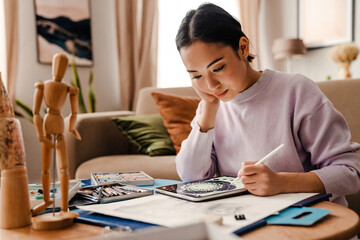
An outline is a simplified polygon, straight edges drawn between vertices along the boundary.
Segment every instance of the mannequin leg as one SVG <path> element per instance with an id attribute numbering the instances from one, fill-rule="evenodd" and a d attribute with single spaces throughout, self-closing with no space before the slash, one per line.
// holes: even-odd
<path id="1" fill-rule="evenodd" d="M 44 202 L 41 204 L 35 207 L 32 211 L 32 215 L 37 215 L 44 211 L 46 208 L 50 206 L 53 202 L 50 198 L 50 186 L 51 182 L 50 177 L 50 170 L 51 158 L 52 148 L 43 143 L 42 144 L 42 176 L 43 198 Z M 48 135 L 45 137 L 51 141 L 51 135 Z"/>
<path id="2" fill-rule="evenodd" d="M 58 134 L 56 147 L 58 155 L 59 161 L 60 174 L 61 188 L 61 211 L 66 212 L 68 211 L 68 201 L 69 181 L 68 161 L 66 149 L 66 145 L 63 134 Z"/>

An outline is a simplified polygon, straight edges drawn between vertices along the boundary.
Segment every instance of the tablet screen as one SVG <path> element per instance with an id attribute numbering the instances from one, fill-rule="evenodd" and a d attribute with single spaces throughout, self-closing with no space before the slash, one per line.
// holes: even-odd
<path id="1" fill-rule="evenodd" d="M 240 180 L 232 184 L 230 183 L 236 178 L 226 176 L 222 176 L 204 180 L 187 182 L 171 185 L 156 188 L 156 192 L 164 194 L 193 201 L 198 201 L 207 200 L 224 196 L 232 195 L 237 193 L 246 191 L 246 190 Z"/>

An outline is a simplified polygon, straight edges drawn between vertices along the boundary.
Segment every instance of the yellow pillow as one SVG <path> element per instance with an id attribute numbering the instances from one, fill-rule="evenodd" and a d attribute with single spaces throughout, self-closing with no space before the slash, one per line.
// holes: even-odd
<path id="1" fill-rule="evenodd" d="M 174 95 L 161 93 L 157 92 L 153 92 L 152 95 L 155 101 L 157 107 L 163 119 L 165 127 L 166 127 L 174 146 L 177 154 L 180 149 L 182 141 L 187 138 L 191 130 L 190 124 L 194 117 L 195 116 L 197 107 L 201 99 L 193 97 L 182 97 Z"/>

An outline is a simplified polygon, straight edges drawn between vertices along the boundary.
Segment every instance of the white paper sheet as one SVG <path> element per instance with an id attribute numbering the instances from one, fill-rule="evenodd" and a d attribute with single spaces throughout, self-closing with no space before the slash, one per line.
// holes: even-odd
<path id="1" fill-rule="evenodd" d="M 219 216 L 223 217 L 223 228 L 231 232 L 271 215 L 291 205 L 316 194 L 317 193 L 292 193 L 290 194 L 280 194 L 275 196 L 265 197 L 260 197 L 249 194 L 228 198 L 204 202 L 191 202 L 159 194 L 118 202 L 106 204 L 100 204 L 84 206 L 79 206 L 78 208 L 103 214 L 118 217 L 140 221 L 156 224 L 168 227 L 175 227 L 192 223 L 200 222 L 208 216 Z M 245 220 L 236 220 L 234 214 L 245 214 Z"/>

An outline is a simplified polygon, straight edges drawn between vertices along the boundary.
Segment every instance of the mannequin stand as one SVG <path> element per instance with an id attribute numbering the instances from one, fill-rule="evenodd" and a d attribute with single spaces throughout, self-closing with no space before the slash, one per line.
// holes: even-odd
<path id="1" fill-rule="evenodd" d="M 56 143 L 57 135 L 53 135 L 54 148 L 53 153 L 54 151 L 53 158 L 53 167 L 52 171 L 53 179 L 53 204 L 52 213 L 43 214 L 32 218 L 32 228 L 35 230 L 54 230 L 63 229 L 68 227 L 72 225 L 73 221 L 73 219 L 79 216 L 77 213 L 73 212 L 66 212 L 62 211 L 58 213 L 55 213 L 55 197 L 56 191 L 55 192 L 55 187 L 56 159 Z"/>
<path id="2" fill-rule="evenodd" d="M 73 224 L 73 219 L 79 216 L 78 215 L 78 214 L 74 212 L 62 212 L 58 213 L 51 213 L 43 214 L 32 218 L 32 228 L 35 230 L 55 230 L 67 228 Z"/>

